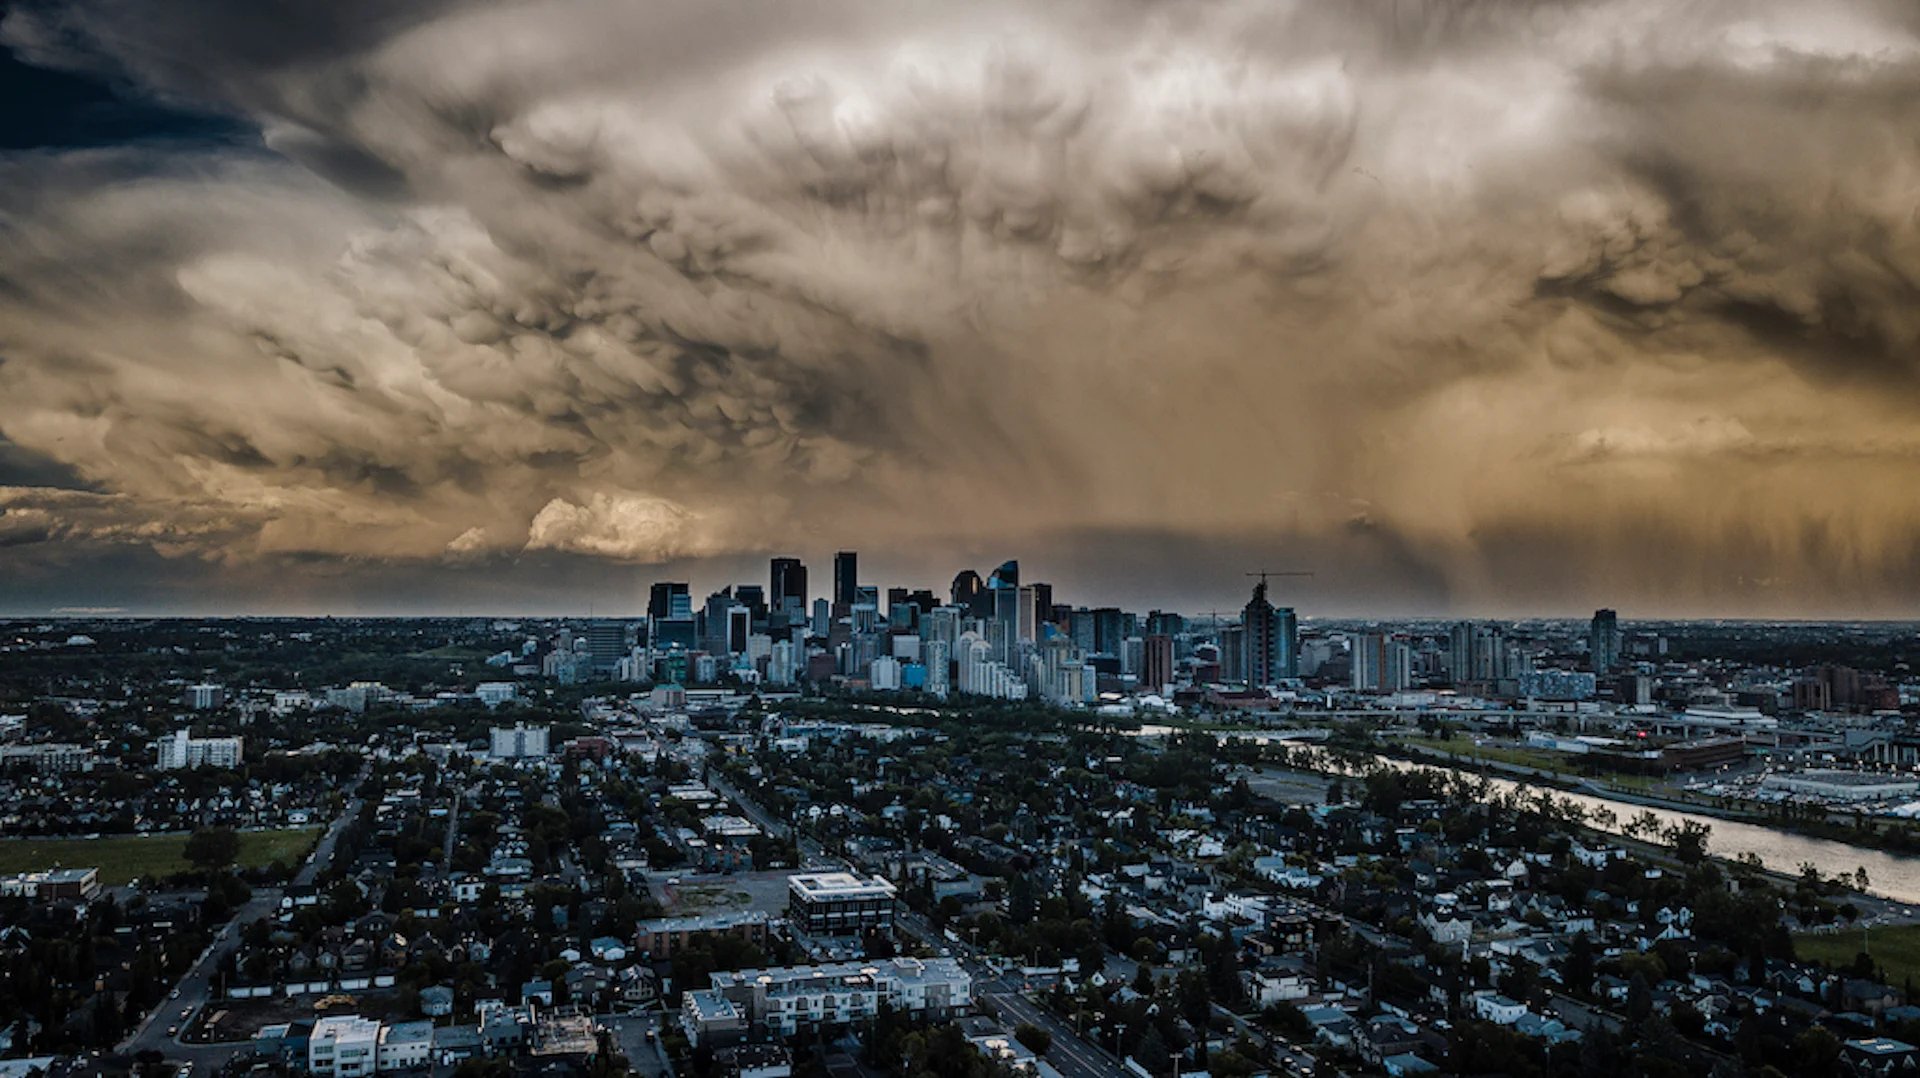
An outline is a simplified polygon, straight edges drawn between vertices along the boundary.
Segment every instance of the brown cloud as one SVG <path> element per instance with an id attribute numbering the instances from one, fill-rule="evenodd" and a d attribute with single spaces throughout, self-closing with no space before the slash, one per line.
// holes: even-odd
<path id="1" fill-rule="evenodd" d="M 1287 545 L 1356 582 L 1388 560 L 1431 601 L 1465 608 L 1572 603 L 1594 595 L 1702 610 L 1909 610 L 1916 596 L 1915 284 L 1920 267 L 1911 202 L 1920 41 L 1897 9 L 1874 4 L 1521 3 L 1343 6 L 1096 0 L 1047 6 L 794 0 L 732 19 L 696 3 L 467 3 L 302 14 L 300 30 L 208 0 L 166 6 L 99 0 L 16 10 L 0 33 L 37 61 L 91 67 L 257 120 L 272 153 L 138 151 L 15 158 L 0 173 L 0 433 L 137 505 L 211 505 L 238 530 L 206 537 L 227 556 L 466 560 L 544 550 L 642 562 L 851 541 L 936 552 L 1055 543 L 1060 535 L 1179 533 L 1232 547 Z"/>

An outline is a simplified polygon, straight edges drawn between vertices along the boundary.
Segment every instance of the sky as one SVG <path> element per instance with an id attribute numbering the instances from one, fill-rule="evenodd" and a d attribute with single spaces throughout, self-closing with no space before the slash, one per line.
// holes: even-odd
<path id="1" fill-rule="evenodd" d="M 768 555 L 801 554 L 823 587 L 834 549 L 860 549 L 877 585 L 933 586 L 1015 556 L 1065 601 L 1201 611 L 1243 603 L 1250 571 L 1312 570 L 1274 590 L 1307 614 L 1686 617 L 1909 617 L 1920 607 L 1920 10 L 1909 3 L 1673 0 L 1059 0 L 1042 5 L 984 0 L 15 0 L 0 25 L 0 616 L 107 607 L 142 613 L 633 613 L 651 580 L 764 581 Z"/>

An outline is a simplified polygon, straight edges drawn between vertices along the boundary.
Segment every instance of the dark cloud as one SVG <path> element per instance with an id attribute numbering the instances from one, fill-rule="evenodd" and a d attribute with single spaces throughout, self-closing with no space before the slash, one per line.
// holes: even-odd
<path id="1" fill-rule="evenodd" d="M 257 126 L 261 145 L 14 154 L 0 168 L 0 435 L 119 502 L 17 505 L 18 547 L 136 542 L 119 517 L 151 514 L 159 542 L 235 572 L 279 559 L 466 573 L 502 557 L 660 564 L 843 543 L 911 550 L 942 578 L 975 549 L 1058 559 L 1057 580 L 1145 598 L 1164 580 L 1199 596 L 1274 552 L 1326 569 L 1302 595 L 1357 608 L 1521 609 L 1632 595 L 1653 603 L 1912 607 L 1916 511 L 1888 495 L 1920 480 L 1914 405 L 1920 242 L 1911 205 L 1920 46 L 1909 11 L 1876 3 L 1505 2 L 1345 5 L 1077 0 L 1047 6 L 810 0 L 723 11 L 693 0 L 337 4 L 52 0 L 15 7 L 0 26 L 15 54 Z"/>

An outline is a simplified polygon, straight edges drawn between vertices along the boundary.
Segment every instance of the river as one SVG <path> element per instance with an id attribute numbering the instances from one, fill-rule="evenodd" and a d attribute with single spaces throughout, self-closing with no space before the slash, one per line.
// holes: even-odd
<path id="1" fill-rule="evenodd" d="M 1731 860 L 1754 853 L 1768 870 L 1797 875 L 1802 864 L 1812 863 L 1824 876 L 1851 875 L 1864 866 L 1869 876 L 1869 892 L 1903 903 L 1920 904 L 1920 858 L 1887 853 L 1831 840 L 1808 837 L 1764 825 L 1727 820 L 1699 814 L 1645 806 L 1489 776 L 1494 788 L 1503 791 L 1546 792 L 1585 807 L 1591 823 L 1593 814 L 1604 807 L 1615 815 L 1614 833 L 1643 812 L 1652 812 L 1665 828 L 1687 820 L 1711 827 L 1707 845 L 1710 854 Z M 1378 761 L 1389 766 L 1470 773 L 1436 765 L 1414 764 L 1379 756 Z M 1172 733 L 1171 726 L 1143 727 L 1141 734 Z M 1259 736 L 1225 731 L 1221 736 L 1253 737 L 1257 741 Z"/>

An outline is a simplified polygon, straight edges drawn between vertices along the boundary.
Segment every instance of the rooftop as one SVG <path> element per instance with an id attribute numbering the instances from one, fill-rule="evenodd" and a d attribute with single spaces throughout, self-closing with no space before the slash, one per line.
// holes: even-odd
<path id="1" fill-rule="evenodd" d="M 897 893 L 893 884 L 878 876 L 867 879 L 845 872 L 797 874 L 788 877 L 789 887 L 793 892 L 810 901 L 883 897 L 891 897 Z"/>

